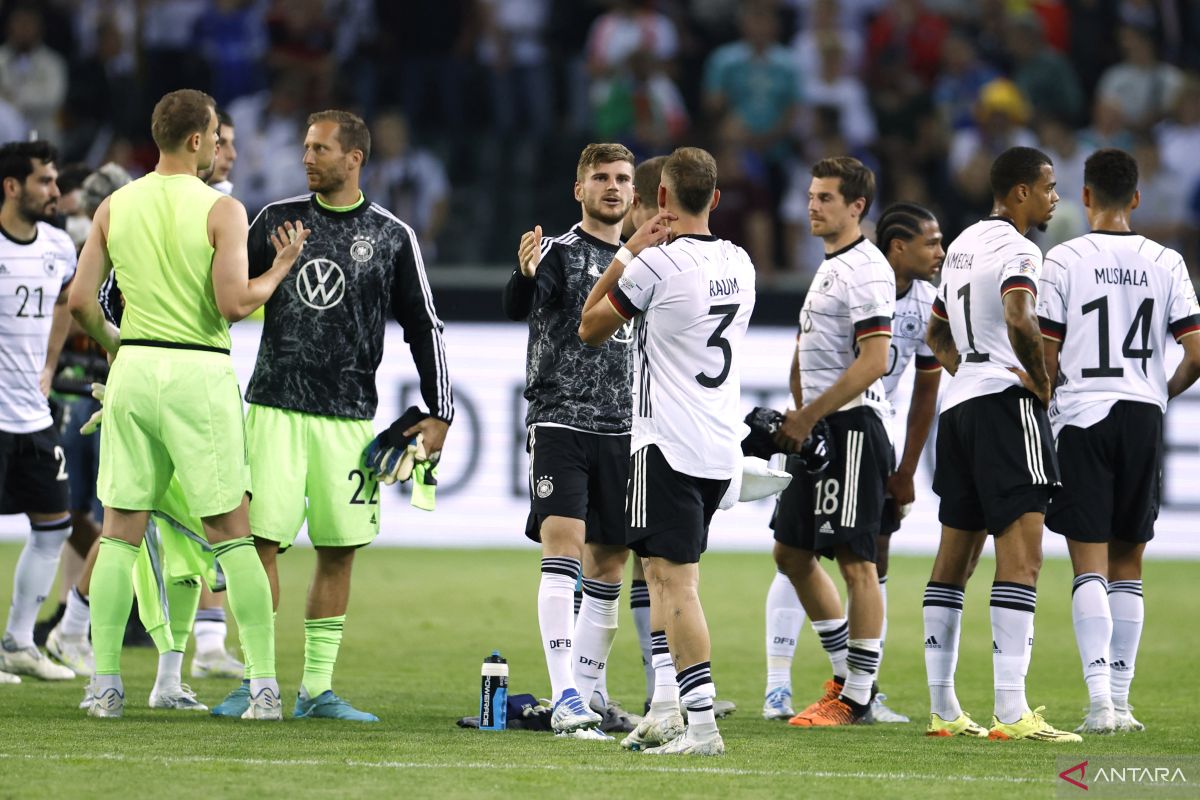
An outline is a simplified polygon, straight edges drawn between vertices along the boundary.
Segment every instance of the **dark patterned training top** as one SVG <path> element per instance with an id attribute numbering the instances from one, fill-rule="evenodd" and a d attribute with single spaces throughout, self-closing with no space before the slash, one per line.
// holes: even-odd
<path id="1" fill-rule="evenodd" d="M 525 424 L 553 423 L 593 433 L 628 433 L 631 428 L 632 333 L 629 324 L 598 348 L 584 344 L 577 333 L 587 295 L 619 249 L 584 232 L 579 224 L 566 234 L 542 240 L 541 259 L 534 278 L 525 278 L 517 269 L 504 289 L 504 311 L 511 320 L 529 319 L 525 397 L 529 403 Z"/>
<path id="2" fill-rule="evenodd" d="M 401 324 L 419 374 L 422 396 L 432 415 L 448 422 L 453 418 L 453 401 L 442 336 L 443 324 L 437 316 L 414 230 L 382 207 L 367 200 L 349 211 L 334 211 L 320 206 L 312 194 L 279 201 L 263 208 L 250 227 L 248 248 L 251 277 L 265 273 L 276 255 L 269 234 L 286 221 L 300 220 L 311 232 L 298 261 L 265 306 L 265 323 L 255 368 L 246 392 L 248 402 L 312 414 L 369 420 L 374 418 L 378 400 L 375 375 L 383 357 L 385 324 L 389 314 Z"/>

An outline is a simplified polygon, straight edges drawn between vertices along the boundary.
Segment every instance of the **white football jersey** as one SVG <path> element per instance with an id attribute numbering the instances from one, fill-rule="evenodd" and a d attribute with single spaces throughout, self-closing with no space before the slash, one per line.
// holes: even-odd
<path id="1" fill-rule="evenodd" d="M 942 412 L 968 399 L 1001 392 L 1021 382 L 1008 368 L 1023 369 L 1012 348 L 1004 316 L 1003 297 L 1011 291 L 1026 291 L 1035 297 L 1042 266 L 1042 254 L 1035 244 L 1020 233 L 1010 220 L 992 217 L 969 226 L 950 245 L 941 269 L 942 278 L 932 310 L 933 314 L 949 322 L 961 361 L 956 374 L 950 382 L 941 406 Z"/>
<path id="2" fill-rule="evenodd" d="M 888 370 L 882 379 L 887 399 L 894 412 L 900 380 L 908 365 L 915 357 L 917 371 L 936 371 L 942 368 L 925 340 L 931 308 L 937 293 L 936 288 L 927 281 L 913 280 L 907 292 L 902 296 L 897 296 L 892 326 L 892 336 Z"/>
<path id="3" fill-rule="evenodd" d="M 1049 413 L 1055 435 L 1066 425 L 1088 427 L 1103 419 L 1117 400 L 1150 403 L 1165 411 L 1167 399 L 1167 377 L 1164 360 L 1165 339 L 1168 331 L 1177 339 L 1200 331 L 1200 306 L 1182 257 L 1177 252 L 1135 233 L 1093 232 L 1056 246 L 1047 255 L 1042 276 L 1038 310 L 1043 336 L 1060 342 L 1059 381 Z"/>
<path id="4" fill-rule="evenodd" d="M 861 238 L 850 246 L 826 255 L 809 288 L 799 318 L 800 327 L 797 344 L 803 403 L 810 403 L 831 387 L 856 359 L 859 339 L 877 335 L 892 335 L 892 319 L 896 304 L 895 273 L 885 257 L 871 241 Z M 884 420 L 892 415 L 882 380 L 876 380 L 861 395 L 844 405 L 843 410 L 864 405 L 871 408 Z"/>
<path id="5" fill-rule="evenodd" d="M 740 400 L 740 372 L 742 343 L 755 302 L 755 269 L 744 249 L 717 237 L 684 234 L 665 245 L 646 249 L 625 268 L 623 275 L 607 297 L 625 319 L 636 319 L 631 453 L 655 443 L 674 471 L 700 478 L 731 479 L 741 463 L 740 443 L 745 433 Z"/>
<path id="6" fill-rule="evenodd" d="M 34 240 L 26 242 L 17 241 L 0 228 L 0 238 L 0 430 L 12 433 L 28 433 L 48 428 L 52 423 L 49 406 L 39 387 L 39 375 L 45 365 L 54 307 L 61 292 L 73 277 L 76 269 L 76 255 L 73 243 L 67 233 L 45 222 L 37 222 Z"/>

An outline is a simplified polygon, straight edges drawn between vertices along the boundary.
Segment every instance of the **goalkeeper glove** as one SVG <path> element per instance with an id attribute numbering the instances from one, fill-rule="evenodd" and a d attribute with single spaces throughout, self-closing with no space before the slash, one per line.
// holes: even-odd
<path id="1" fill-rule="evenodd" d="M 83 435 L 89 435 L 95 432 L 101 424 L 103 411 L 103 405 L 105 394 L 105 384 L 97 382 L 92 384 L 92 397 L 101 404 L 101 408 L 94 412 L 91 416 L 81 427 L 79 432 Z"/>
<path id="2" fill-rule="evenodd" d="M 363 464 L 381 484 L 388 485 L 405 481 L 411 477 L 415 464 L 426 459 L 421 435 L 407 437 L 403 433 L 428 416 L 414 406 L 407 409 L 402 416 L 372 440 L 363 453 Z"/>

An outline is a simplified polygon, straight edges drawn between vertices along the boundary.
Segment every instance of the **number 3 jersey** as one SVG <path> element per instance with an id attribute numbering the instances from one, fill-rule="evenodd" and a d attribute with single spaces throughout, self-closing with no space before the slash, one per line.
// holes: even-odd
<path id="1" fill-rule="evenodd" d="M 1167 399 L 1167 380 L 1163 350 L 1168 330 L 1177 340 L 1200 331 L 1200 307 L 1181 254 L 1135 233 L 1092 232 L 1059 245 L 1048 252 L 1042 276 L 1038 312 L 1043 336 L 1061 343 L 1058 386 L 1049 413 L 1055 434 L 1068 425 L 1087 428 L 1106 417 L 1115 401 L 1124 400 L 1152 404 L 1165 411 Z"/>
<path id="2" fill-rule="evenodd" d="M 709 235 L 682 234 L 668 244 L 647 249 L 630 262 L 607 298 L 625 319 L 637 319 L 635 330 L 635 362 L 631 453 L 655 443 L 673 470 L 693 477 L 722 480 L 732 478 L 741 461 L 740 443 L 744 428 L 740 399 L 740 373 L 742 344 L 755 301 L 755 269 L 744 249 Z"/>
<path id="3" fill-rule="evenodd" d="M 49 405 L 40 390 L 39 375 L 45 364 L 54 308 L 61 292 L 66 288 L 77 270 L 74 244 L 66 233 L 44 222 L 37 222 L 34 239 L 21 242 L 0 229 L 0 245 L 0 431 L 12 433 L 31 433 L 53 425 Z"/>
<path id="4" fill-rule="evenodd" d="M 941 269 L 942 279 L 931 313 L 949 323 L 961 361 L 942 401 L 941 412 L 972 398 L 1001 392 L 1022 382 L 1009 368 L 1023 369 L 1010 343 L 1004 313 L 1004 296 L 1013 291 L 1024 291 L 1036 297 L 1042 266 L 1042 254 L 1035 244 L 1020 233 L 1007 218 L 991 217 L 970 226 L 957 237 L 948 250 Z"/>
<path id="5" fill-rule="evenodd" d="M 893 335 L 892 320 L 896 305 L 895 273 L 879 248 L 861 236 L 856 242 L 839 251 L 827 254 L 808 291 L 799 318 L 800 326 L 797 347 L 803 402 L 807 404 L 829 389 L 857 358 L 859 340 L 879 335 Z M 873 382 L 862 394 L 845 405 L 842 410 L 866 405 L 884 420 L 892 415 L 883 381 L 879 379 Z"/>

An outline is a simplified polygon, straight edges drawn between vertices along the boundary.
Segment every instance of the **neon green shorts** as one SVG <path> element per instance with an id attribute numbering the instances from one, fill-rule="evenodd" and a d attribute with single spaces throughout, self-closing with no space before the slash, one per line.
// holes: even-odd
<path id="1" fill-rule="evenodd" d="M 105 506 L 128 510 L 156 510 L 173 476 L 177 477 L 186 506 L 198 518 L 226 513 L 237 507 L 251 487 L 239 385 L 228 356 L 220 353 L 138 346 L 121 347 L 108 378 L 103 420 L 97 494 Z"/>
<path id="2" fill-rule="evenodd" d="M 282 548 L 291 547 L 303 523 L 307 521 L 309 539 L 315 547 L 358 547 L 372 542 L 379 532 L 379 487 L 362 466 L 362 453 L 374 436 L 370 421 L 316 415 L 252 404 L 246 419 L 247 437 L 252 472 L 259 477 L 250 507 L 250 529 L 255 536 L 279 543 Z"/>

